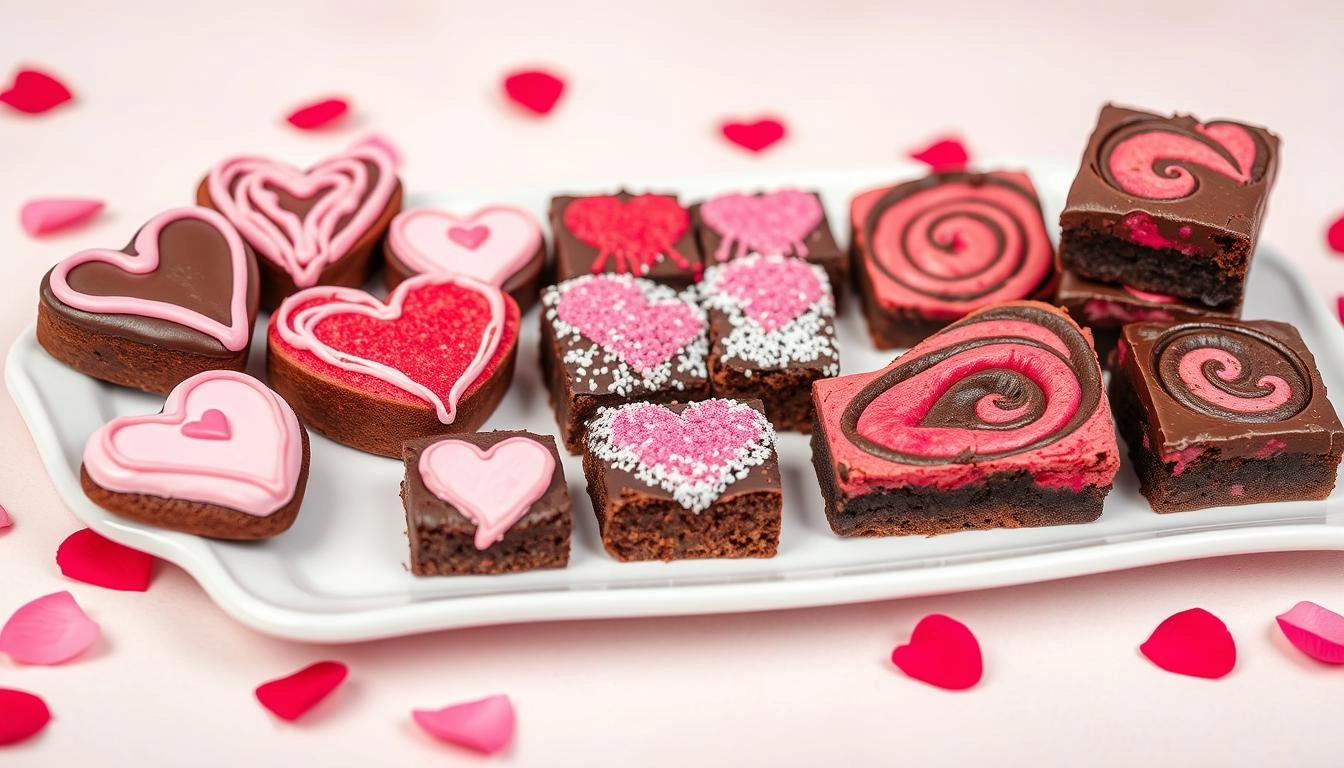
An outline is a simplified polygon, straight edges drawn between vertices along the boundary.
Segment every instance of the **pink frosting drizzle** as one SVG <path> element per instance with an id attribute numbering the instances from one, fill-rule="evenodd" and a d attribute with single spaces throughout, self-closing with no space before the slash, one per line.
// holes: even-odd
<path id="1" fill-rule="evenodd" d="M 1199 182 L 1184 164 L 1198 165 L 1243 184 L 1251 182 L 1251 172 L 1256 156 L 1255 142 L 1247 128 L 1233 123 L 1221 122 L 1205 125 L 1195 125 L 1194 129 L 1201 137 L 1180 133 L 1170 128 L 1159 127 L 1129 135 L 1115 144 L 1106 160 L 1111 177 L 1121 190 L 1140 197 L 1157 200 L 1177 199 L 1193 194 Z M 1165 164 L 1160 172 L 1158 164 Z"/>
<path id="2" fill-rule="evenodd" d="M 550 486 L 555 468 L 554 458 L 550 450 L 536 440 L 515 435 L 485 449 L 461 440 L 449 439 L 430 444 L 421 454 L 418 469 L 428 491 L 451 504 L 477 526 L 474 538 L 475 548 L 483 550 L 498 542 L 529 510 Z"/>
<path id="3" fill-rule="evenodd" d="M 737 300 L 747 316 L 758 323 L 766 333 L 773 333 L 797 317 L 823 298 L 823 286 L 811 265 L 796 259 L 769 257 L 750 261 L 739 261 L 722 268 L 715 286 Z"/>
<path id="4" fill-rule="evenodd" d="M 638 282 L 626 276 L 593 275 L 577 278 L 566 283 L 556 308 L 558 319 L 578 329 L 581 334 L 618 355 L 632 368 L 644 375 L 671 359 L 704 332 L 704 320 L 691 305 L 680 299 L 662 303 L 650 303 Z"/>
<path id="5" fill-rule="evenodd" d="M 1268 375 L 1260 377 L 1255 384 L 1260 388 L 1271 388 L 1270 392 L 1260 397 L 1248 398 L 1239 397 L 1214 385 L 1207 380 L 1203 370 L 1206 364 L 1212 363 L 1217 366 L 1216 375 L 1225 381 L 1233 381 L 1240 375 L 1242 368 L 1241 362 L 1233 355 L 1224 350 L 1212 347 L 1202 347 L 1190 351 L 1180 359 L 1178 369 L 1181 380 L 1192 394 L 1223 409 L 1240 413 L 1261 413 L 1274 410 L 1288 402 L 1292 397 L 1292 386 L 1280 376 Z"/>
<path id="6" fill-rule="evenodd" d="M 534 218 L 526 211 L 508 206 L 489 206 L 464 217 L 449 212 L 423 208 L 408 210 L 397 215 L 391 223 L 388 235 L 391 250 L 408 267 L 418 273 L 445 272 L 464 274 L 491 285 L 500 286 L 530 262 L 541 245 L 543 233 Z"/>
<path id="7" fill-rule="evenodd" d="M 700 217 L 705 223 L 723 237 L 714 256 L 720 262 L 728 260 L 735 244 L 737 257 L 751 251 L 766 254 L 793 254 L 804 258 L 809 254 L 804 241 L 824 220 L 824 212 L 816 195 L 792 189 L 782 189 L 761 195 L 734 193 L 721 194 L 706 201 L 700 206 Z"/>
<path id="8" fill-rule="evenodd" d="M 94 313 L 136 315 L 168 321 L 199 331 L 216 339 L 228 350 L 236 352 L 247 347 L 251 332 L 247 301 L 248 289 L 249 255 L 242 239 L 232 225 L 216 211 L 198 206 L 169 210 L 151 218 L 134 238 L 135 255 L 104 249 L 92 249 L 79 252 L 57 264 L 51 273 L 49 282 L 53 293 L 60 301 L 74 308 Z M 108 263 L 130 274 L 147 274 L 156 270 L 160 262 L 159 242 L 162 231 L 170 224 L 187 219 L 199 220 L 216 229 L 228 243 L 231 261 L 230 323 L 225 325 L 196 311 L 176 304 L 126 296 L 99 296 L 77 292 L 68 283 L 69 272 L 92 261 Z"/>

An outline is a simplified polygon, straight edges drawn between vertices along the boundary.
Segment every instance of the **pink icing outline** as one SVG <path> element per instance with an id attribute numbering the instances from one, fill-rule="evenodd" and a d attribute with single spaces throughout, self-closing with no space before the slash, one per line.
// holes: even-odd
<path id="1" fill-rule="evenodd" d="M 484 449 L 462 440 L 449 439 L 431 444 L 421 454 L 417 468 L 427 489 L 436 496 L 453 505 L 466 518 L 477 525 L 473 543 L 478 550 L 484 550 L 499 541 L 529 510 L 551 485 L 555 467 L 554 455 L 544 445 L 530 438 L 515 435 Z M 473 459 L 488 466 L 466 465 Z M 447 456 L 448 451 L 458 453 L 456 460 Z M 488 468 L 494 462 L 493 472 Z"/>
<path id="2" fill-rule="evenodd" d="M 399 284 L 384 303 L 364 291 L 334 286 L 318 286 L 301 291 L 287 298 L 276 311 L 275 321 L 278 332 L 284 342 L 295 349 L 308 352 L 321 360 L 342 370 L 369 375 L 423 399 L 434 407 L 441 424 L 453 424 L 460 398 L 482 373 L 497 349 L 506 320 L 504 298 L 499 289 L 463 275 L 451 274 L 426 274 L 411 278 Z M 380 321 L 393 321 L 401 316 L 406 295 L 424 285 L 437 285 L 450 283 L 479 293 L 486 299 L 491 311 L 491 319 L 481 334 L 481 344 L 472 360 L 451 387 L 447 404 L 432 390 L 393 367 L 333 349 L 316 338 L 314 331 L 317 324 L 335 314 L 361 314 Z M 324 301 L 294 313 L 294 308 L 314 299 Z"/>
<path id="3" fill-rule="evenodd" d="M 1269 387 L 1273 390 L 1260 397 L 1250 398 L 1237 397 L 1214 386 L 1207 380 L 1203 372 L 1203 367 L 1206 363 L 1215 362 L 1221 365 L 1216 375 L 1225 381 L 1235 380 L 1242 372 L 1242 364 L 1236 357 L 1224 350 L 1208 347 L 1200 347 L 1189 352 L 1180 358 L 1178 365 L 1178 375 L 1192 395 L 1217 406 L 1237 413 L 1264 413 L 1278 408 L 1288 402 L 1293 396 L 1292 386 L 1282 377 L 1271 375 L 1261 376 L 1256 382 L 1257 387 Z"/>
<path id="4" fill-rule="evenodd" d="M 386 208 L 398 181 L 394 161 L 375 143 L 359 144 L 306 170 L 260 157 L 235 157 L 224 160 L 208 171 L 207 190 L 212 202 L 238 229 L 259 253 L 286 271 L 299 288 L 313 286 L 324 269 L 347 255 L 352 246 L 368 232 Z M 325 186 L 334 190 L 323 196 L 303 219 L 280 207 L 276 194 L 263 188 L 268 184 L 285 188 L 297 197 L 307 199 Z M 372 161 L 380 170 L 375 188 L 367 191 L 367 172 L 360 160 Z M 352 218 L 339 232 L 335 231 L 337 223 L 348 214 Z"/>
<path id="5" fill-rule="evenodd" d="M 401 212 L 393 219 L 388 232 L 389 244 L 394 254 L 416 273 L 449 272 L 464 274 L 498 287 L 527 265 L 535 254 L 542 241 L 541 228 L 529 213 L 520 208 L 506 205 L 491 205 L 479 209 L 462 218 L 450 212 L 426 208 L 413 209 Z M 470 258 L 477 264 L 488 264 L 495 259 L 493 272 L 488 274 L 460 269 L 442 262 L 446 254 L 430 255 L 434 250 L 414 241 L 407 231 L 420 218 L 432 218 L 440 220 L 445 224 L 445 230 L 466 225 L 483 225 L 489 228 L 488 238 L 472 247 L 457 243 L 464 251 L 462 255 Z M 503 258 L 490 253 L 492 239 L 514 233 L 527 228 L 517 252 L 505 254 Z M 516 217 L 515 226 L 511 228 L 504 222 L 479 223 L 481 218 L 497 215 L 510 215 Z M 446 235 L 441 242 L 432 243 L 436 247 L 453 241 Z"/>
<path id="6" fill-rule="evenodd" d="M 735 242 L 737 257 L 748 251 L 789 255 L 789 251 L 803 259 L 809 254 L 804 241 L 824 220 L 824 210 L 815 195 L 790 188 L 785 188 L 757 196 L 740 193 L 725 193 L 705 201 L 700 208 L 700 216 L 704 223 L 720 234 L 722 239 L 714 254 L 718 262 L 728 261 Z"/>
<path id="7" fill-rule="evenodd" d="M 298 420 L 286 402 L 255 378 L 239 372 L 220 370 L 203 372 L 183 381 L 169 393 L 160 414 L 119 417 L 107 423 L 88 438 L 83 455 L 83 467 L 96 484 L 113 492 L 142 494 L 214 504 L 261 518 L 272 514 L 293 498 L 302 467 L 303 453 Z M 119 432 L 145 425 L 181 426 L 188 422 L 192 396 L 202 384 L 232 382 L 225 392 L 247 392 L 264 399 L 272 416 L 279 460 L 272 464 L 274 472 L 269 478 L 216 463 L 136 459 L 126 455 L 115 444 Z M 191 442 L 217 445 L 244 439 L 234 434 L 226 441 L 202 441 L 183 435 L 183 446 L 163 445 L 165 454 L 184 460 Z M 250 443 L 237 451 L 240 456 L 253 456 L 269 448 Z M 208 405 L 227 413 L 238 404 L 219 402 L 218 394 Z M 255 420 L 233 420 L 250 428 L 256 426 Z M 164 436 L 176 434 L 174 429 Z"/>
<path id="8" fill-rule="evenodd" d="M 216 339 L 228 350 L 236 352 L 246 348 L 251 336 L 248 308 L 248 254 L 241 236 L 223 215 L 208 208 L 188 207 L 165 211 L 150 219 L 135 237 L 134 247 L 136 255 L 105 249 L 89 249 L 75 254 L 57 264 L 51 272 L 49 283 L 54 294 L 61 302 L 80 310 L 97 313 L 138 315 L 167 321 L 199 331 Z M 68 284 L 68 275 L 75 268 L 91 262 L 109 263 L 126 272 L 137 275 L 149 274 L 158 268 L 160 261 L 159 238 L 169 224 L 186 219 L 195 219 L 206 223 L 220 232 L 229 245 L 233 281 L 230 308 L 231 321 L 227 326 L 198 312 L 176 304 L 126 296 L 97 296 L 76 291 Z"/>

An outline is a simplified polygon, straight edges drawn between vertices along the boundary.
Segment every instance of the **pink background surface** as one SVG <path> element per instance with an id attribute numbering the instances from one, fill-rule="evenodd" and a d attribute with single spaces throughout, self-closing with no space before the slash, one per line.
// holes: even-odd
<path id="1" fill-rule="evenodd" d="M 80 102 L 35 120 L 0 111 L 0 237 L 9 271 L 0 286 L 0 346 L 32 321 L 38 278 L 54 261 L 83 246 L 121 246 L 143 219 L 187 200 L 208 163 L 235 151 L 260 151 L 302 162 L 374 128 L 395 137 L 409 159 L 403 175 L 410 191 L 552 186 L 617 175 L 656 176 L 889 163 L 942 130 L 962 130 L 979 157 L 1077 158 L 1099 102 L 1107 100 L 1264 122 L 1285 137 L 1284 164 L 1263 237 L 1311 271 L 1324 298 L 1333 296 L 1344 270 L 1324 249 L 1324 222 L 1344 208 L 1343 106 L 1335 83 L 1344 66 L 1344 10 L 1336 3 L 1129 2 L 1105 13 L 1078 3 L 941 3 L 683 2 L 588 12 L 573 3 L 502 4 L 323 2 L 144 3 L 33 3 L 0 22 L 0 70 L 32 61 L 66 76 Z M 479 758 L 432 741 L 412 726 L 408 711 L 505 691 L 518 706 L 519 736 L 500 764 L 764 765 L 957 764 L 976 758 L 992 765 L 1336 765 L 1344 738 L 1338 719 L 1344 671 L 1320 667 L 1290 650 L 1272 618 L 1302 598 L 1344 608 L 1344 553 L 1299 553 L 1218 559 L 960 595 L 768 614 L 488 628 L 333 648 L 311 647 L 263 637 L 227 619 L 182 572 L 164 565 L 148 594 L 123 594 L 65 581 L 54 566 L 54 549 L 78 524 L 58 500 L 10 399 L 0 397 L 0 499 L 17 523 L 0 537 L 0 617 L 42 594 L 69 588 L 104 629 L 104 640 L 86 657 L 60 668 L 20 668 L 0 659 L 0 685 L 40 692 L 57 718 L 42 737 L 1 754 L 5 765 L 471 764 Z M 951 613 L 974 628 L 986 650 L 986 680 L 970 693 L 949 694 L 906 679 L 887 665 L 889 651 L 928 612 Z M 1148 664 L 1135 649 L 1161 618 L 1195 604 L 1222 616 L 1238 640 L 1242 656 L 1232 676 L 1213 683 L 1170 675 Z M 351 664 L 348 684 L 300 725 L 283 724 L 262 711 L 251 697 L 254 685 L 326 656 Z M 497 83 L 502 70 L 531 62 L 552 63 L 570 77 L 571 89 L 549 121 L 531 121 L 502 105 Z M 22 200 L 47 193 L 106 196 L 111 210 L 84 230 L 34 242 L 17 228 Z M 793 135 L 761 157 L 749 156 L 716 138 L 717 119 L 763 111 L 782 113 Z M 352 95 L 360 117 L 332 134 L 304 135 L 280 122 L 290 107 L 333 91 Z"/>

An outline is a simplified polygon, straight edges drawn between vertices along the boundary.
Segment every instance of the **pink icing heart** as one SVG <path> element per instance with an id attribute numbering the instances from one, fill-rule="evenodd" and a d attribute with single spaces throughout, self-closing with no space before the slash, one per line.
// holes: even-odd
<path id="1" fill-rule="evenodd" d="M 451 227 L 448 231 L 448 236 L 452 241 L 472 250 L 477 248 L 489 237 L 490 231 L 488 227 L 483 225 L 468 227 Z"/>
<path id="2" fill-rule="evenodd" d="M 506 206 L 489 206 L 463 218 L 449 212 L 421 208 L 403 212 L 394 219 L 389 230 L 389 244 L 396 257 L 415 273 L 453 273 L 466 275 L 498 287 L 527 265 L 538 251 L 542 241 L 541 229 L 532 216 L 523 210 Z"/>
<path id="3" fill-rule="evenodd" d="M 792 189 L 784 189 L 759 195 L 731 193 L 711 198 L 701 205 L 700 218 L 723 237 L 715 255 L 718 261 L 726 261 L 735 242 L 739 257 L 748 251 L 766 254 L 793 254 L 804 258 L 808 252 L 803 241 L 823 222 L 824 213 L 818 198 L 812 194 Z"/>
<path id="4" fill-rule="evenodd" d="M 474 543 L 478 550 L 484 550 L 502 539 L 509 530 L 549 488 L 555 467 L 553 453 L 534 439 L 519 436 L 507 438 L 486 450 L 462 440 L 448 439 L 429 445 L 421 455 L 418 467 L 422 479 L 430 492 L 451 504 L 477 526 Z"/>
<path id="5" fill-rule="evenodd" d="M 822 298 L 823 292 L 822 285 L 811 265 L 797 258 L 773 256 L 732 262 L 722 267 L 715 286 L 736 300 L 748 316 L 759 324 L 766 333 L 771 333 L 786 325 Z"/>
<path id="6" fill-rule="evenodd" d="M 232 433 L 228 419 L 220 410 L 211 408 L 205 411 L 199 420 L 183 424 L 181 431 L 184 436 L 197 439 L 216 440 L 230 440 Z"/>
<path id="7" fill-rule="evenodd" d="M 557 306 L 557 315 L 560 320 L 576 328 L 583 335 L 618 355 L 629 365 L 643 375 L 671 359 L 703 332 L 703 321 L 692 306 L 681 300 L 651 304 L 634 281 L 617 277 L 595 276 L 565 290 Z"/>

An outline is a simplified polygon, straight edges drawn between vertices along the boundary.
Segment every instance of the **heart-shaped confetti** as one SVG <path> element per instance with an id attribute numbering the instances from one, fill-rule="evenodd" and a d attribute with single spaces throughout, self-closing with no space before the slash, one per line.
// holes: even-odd
<path id="1" fill-rule="evenodd" d="M 969 161 L 969 152 L 963 143 L 956 137 L 944 137 L 936 140 L 925 147 L 908 152 L 908 158 L 927 164 L 932 172 L 937 173 L 956 171 L 964 169 Z"/>
<path id="2" fill-rule="evenodd" d="M 1340 215 L 1327 229 L 1327 245 L 1334 251 L 1339 254 L 1344 254 L 1344 215 Z"/>
<path id="3" fill-rule="evenodd" d="M 482 699 L 453 705 L 437 710 L 413 710 L 412 716 L 417 725 L 436 738 L 489 755 L 503 750 L 512 741 L 515 729 L 515 711 L 509 698 L 505 695 L 495 695 Z"/>
<path id="4" fill-rule="evenodd" d="M 1157 627 L 1147 641 L 1140 646 L 1141 653 L 1158 666 L 1168 672 L 1209 679 L 1221 678 L 1231 672 L 1236 663 L 1236 650 L 1234 640 L 1222 621 L 1202 608 L 1193 608 L 1170 616 Z"/>
<path id="5" fill-rule="evenodd" d="M 73 533 L 62 542 L 56 553 L 56 561 L 63 575 L 78 581 L 115 590 L 143 592 L 147 590 L 151 581 L 154 557 L 150 555 L 109 540 L 90 529 L 86 528 Z"/>
<path id="6" fill-rule="evenodd" d="M 891 662 L 909 677 L 949 690 L 964 690 L 976 685 L 983 676 L 983 661 L 980 647 L 974 634 L 961 622 L 942 614 L 927 615 L 917 623 L 908 643 L 896 647 L 891 654 Z"/>
<path id="7" fill-rule="evenodd" d="M 16 73 L 13 83 L 10 87 L 0 92 L 0 102 L 18 111 L 29 114 L 40 114 L 72 99 L 71 91 L 59 80 L 51 74 L 35 69 L 24 69 Z"/>
<path id="8" fill-rule="evenodd" d="M 510 100 L 538 115 L 546 115 L 553 109 L 565 90 L 566 84 L 564 80 L 551 72 L 539 69 L 512 72 L 506 76 L 503 82 L 504 91 Z"/>
<path id="9" fill-rule="evenodd" d="M 21 743 L 41 732 L 52 718 L 45 702 L 36 695 L 16 689 L 0 688 L 0 747 Z"/>
<path id="10" fill-rule="evenodd" d="M 349 110 L 349 102 L 341 98 L 326 98 L 306 104 L 296 109 L 286 116 L 286 121 L 297 128 L 304 130 L 315 130 L 328 127 L 346 115 Z"/>
<path id="11" fill-rule="evenodd" d="M 264 683 L 255 690 L 256 697 L 263 706 L 277 716 L 292 723 L 327 697 L 346 679 L 348 669 L 346 665 L 337 661 L 321 661 L 308 666 L 290 675 Z"/>
<path id="12" fill-rule="evenodd" d="M 22 207 L 20 213 L 20 222 L 23 229 L 31 236 L 36 237 L 68 229 L 92 219 L 104 208 L 104 201 L 92 198 L 36 198 L 26 202 Z"/>
<path id="13" fill-rule="evenodd" d="M 82 653 L 98 639 L 100 633 L 99 626 L 88 617 L 67 590 L 36 599 L 19 608 L 0 630 L 0 651 L 17 663 L 35 665 L 56 665 L 70 660 Z"/>
<path id="14" fill-rule="evenodd" d="M 724 121 L 720 126 L 721 133 L 727 140 L 752 152 L 759 153 L 784 138 L 786 134 L 786 128 L 783 122 L 774 118 L 763 118 L 750 122 Z"/>
<path id="15" fill-rule="evenodd" d="M 1281 631 L 1298 650 L 1315 660 L 1330 664 L 1344 664 L 1344 617 L 1317 604 L 1307 601 L 1298 602 L 1290 611 L 1276 617 Z"/>

